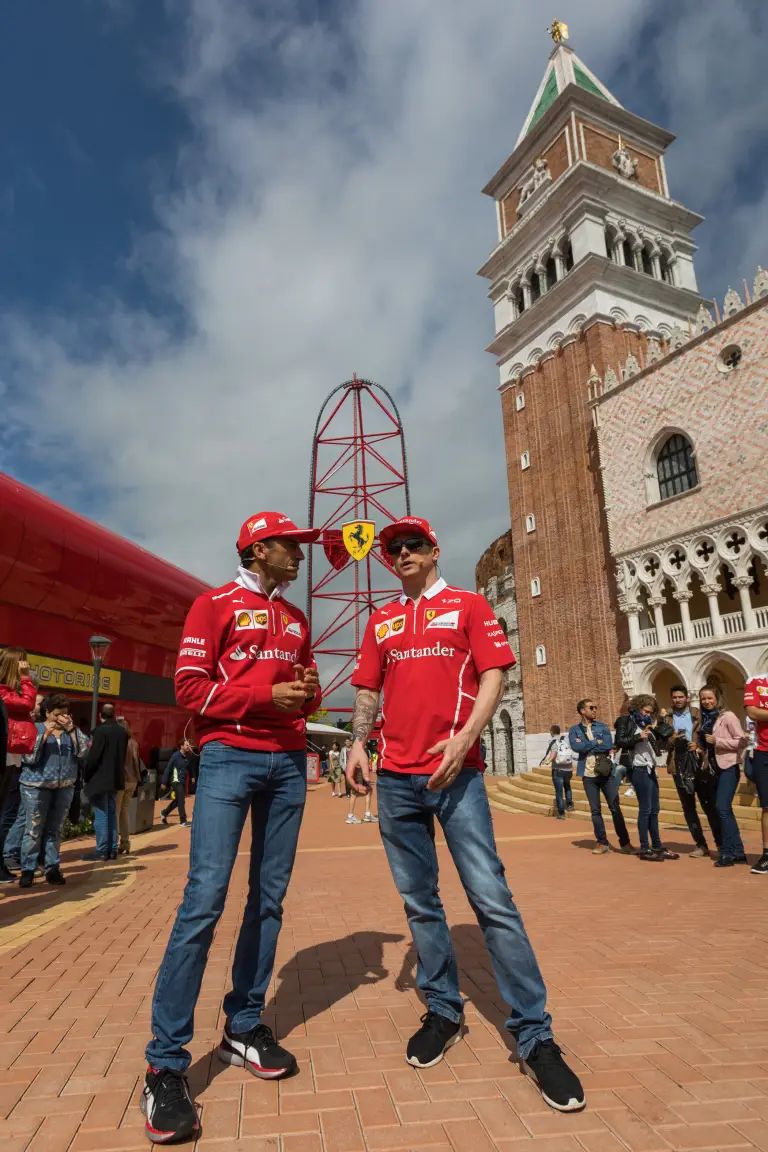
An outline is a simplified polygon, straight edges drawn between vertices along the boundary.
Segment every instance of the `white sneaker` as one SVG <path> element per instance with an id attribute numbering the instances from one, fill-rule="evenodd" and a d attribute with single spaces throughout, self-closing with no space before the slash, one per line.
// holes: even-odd
<path id="1" fill-rule="evenodd" d="M 348 814 L 346 820 L 346 824 L 357 824 L 361 823 L 361 820 L 352 814 Z"/>
<path id="2" fill-rule="evenodd" d="M 366 813 L 363 818 L 363 822 L 378 822 L 378 817 L 370 813 Z"/>
<path id="3" fill-rule="evenodd" d="M 629 787 L 623 794 L 624 798 L 635 798 L 636 794 L 633 788 Z"/>

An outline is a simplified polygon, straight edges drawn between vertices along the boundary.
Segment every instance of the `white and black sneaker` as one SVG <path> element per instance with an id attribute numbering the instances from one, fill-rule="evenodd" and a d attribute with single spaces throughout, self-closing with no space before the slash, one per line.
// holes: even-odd
<path id="1" fill-rule="evenodd" d="M 585 1107 L 585 1095 L 579 1079 L 568 1066 L 563 1058 L 560 1048 L 552 1038 L 539 1042 L 527 1059 L 521 1062 L 522 1071 L 537 1084 L 546 1103 L 552 1108 L 561 1112 L 579 1111 Z"/>
<path id="2" fill-rule="evenodd" d="M 422 1027 L 411 1037 L 408 1043 L 406 1057 L 409 1064 L 419 1068 L 428 1068 L 437 1064 L 442 1060 L 446 1050 L 461 1040 L 463 1030 L 461 1021 L 456 1022 L 429 1010 L 421 1018 Z"/>
<path id="3" fill-rule="evenodd" d="M 751 874 L 762 875 L 768 875 L 768 850 L 764 850 L 760 858 L 759 859 L 750 870 Z"/>
<path id="4" fill-rule="evenodd" d="M 228 1023 L 224 1029 L 223 1036 L 217 1051 L 220 1059 L 224 1062 L 237 1067 L 244 1067 L 255 1076 L 265 1079 L 279 1079 L 298 1072 L 298 1065 L 295 1057 L 276 1042 L 270 1028 L 262 1024 L 258 1025 L 246 1033 L 231 1032 Z"/>
<path id="5" fill-rule="evenodd" d="M 200 1124 L 197 1110 L 191 1097 L 186 1077 L 181 1073 L 171 1069 L 156 1069 L 150 1066 L 146 1070 L 143 1092 L 140 1101 L 140 1109 L 146 1118 L 145 1133 L 152 1143 L 168 1143 L 186 1139 L 199 1132 Z"/>

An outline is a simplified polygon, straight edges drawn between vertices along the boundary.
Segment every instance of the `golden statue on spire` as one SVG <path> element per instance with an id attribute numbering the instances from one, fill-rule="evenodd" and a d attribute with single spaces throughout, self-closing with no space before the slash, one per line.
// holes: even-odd
<path id="1" fill-rule="evenodd" d="M 562 21 L 555 19 L 548 30 L 553 40 L 558 45 L 569 38 L 568 25 Z"/>

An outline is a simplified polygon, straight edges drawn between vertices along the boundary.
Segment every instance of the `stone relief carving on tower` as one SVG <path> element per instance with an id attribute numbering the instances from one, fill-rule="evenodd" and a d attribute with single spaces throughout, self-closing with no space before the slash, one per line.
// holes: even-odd
<path id="1" fill-rule="evenodd" d="M 683 328 L 678 325 L 673 325 L 669 334 L 669 347 L 671 352 L 679 349 L 689 342 L 690 338 L 689 334 Z"/>
<path id="2" fill-rule="evenodd" d="M 518 211 L 521 215 L 525 205 L 525 211 L 530 205 L 532 198 L 538 199 L 542 193 L 542 190 L 553 181 L 547 160 L 543 157 L 538 157 L 529 171 L 520 187 L 520 195 L 518 205 Z"/>
<path id="3" fill-rule="evenodd" d="M 604 378 L 604 391 L 608 391 L 615 387 L 619 384 L 619 380 L 613 368 L 609 366 L 606 371 Z"/>
<path id="4" fill-rule="evenodd" d="M 663 352 L 659 340 L 654 337 L 650 337 L 648 340 L 646 355 L 647 364 L 652 364 L 657 362 L 663 358 Z"/>
<path id="5" fill-rule="evenodd" d="M 619 135 L 617 149 L 613 152 L 612 161 L 613 166 L 620 176 L 628 180 L 637 178 L 637 161 L 632 158 Z"/>
<path id="6" fill-rule="evenodd" d="M 699 308 L 696 318 L 696 334 L 701 335 L 711 330 L 715 325 L 714 319 L 706 306 L 702 303 Z"/>
<path id="7" fill-rule="evenodd" d="M 723 317 L 728 318 L 734 315 L 744 307 L 743 303 L 738 293 L 733 289 L 729 287 L 724 300 Z"/>
<path id="8" fill-rule="evenodd" d="M 768 272 L 759 265 L 754 279 L 753 286 L 753 297 L 757 299 L 768 294 Z"/>
<path id="9" fill-rule="evenodd" d="M 625 381 L 634 376 L 641 371 L 641 366 L 636 357 L 630 352 L 622 370 L 622 380 Z"/>

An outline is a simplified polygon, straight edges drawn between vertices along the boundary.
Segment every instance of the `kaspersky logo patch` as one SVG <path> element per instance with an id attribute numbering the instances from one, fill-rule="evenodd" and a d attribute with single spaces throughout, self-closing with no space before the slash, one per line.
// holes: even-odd
<path id="1" fill-rule="evenodd" d="M 459 626 L 459 622 L 460 610 L 456 610 L 444 612 L 437 609 L 431 609 L 426 611 L 427 629 L 443 628 L 456 630 Z"/>
<path id="2" fill-rule="evenodd" d="M 235 631 L 247 630 L 257 628 L 266 628 L 268 624 L 268 614 L 266 611 L 238 609 L 234 612 L 235 626 Z"/>

